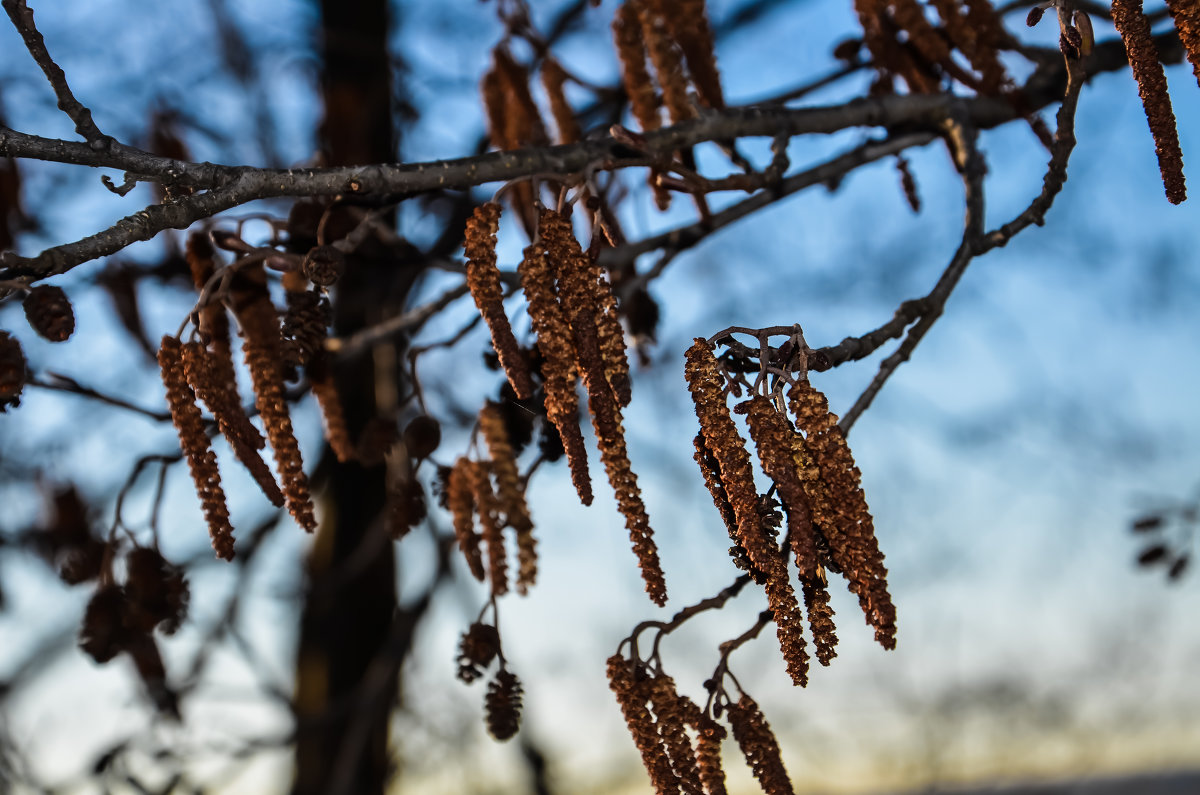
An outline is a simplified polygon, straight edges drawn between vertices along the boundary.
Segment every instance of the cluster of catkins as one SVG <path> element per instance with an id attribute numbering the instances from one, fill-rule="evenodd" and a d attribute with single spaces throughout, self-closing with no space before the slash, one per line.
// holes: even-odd
<path id="1" fill-rule="evenodd" d="M 500 205 L 490 202 L 479 206 L 467 224 L 465 248 L 469 289 L 489 330 L 495 351 L 515 400 L 539 400 L 546 417 L 558 433 L 574 486 L 582 503 L 588 506 L 594 497 L 580 424 L 576 384 L 581 378 L 587 393 L 588 408 L 603 463 L 639 561 L 648 594 L 657 605 L 666 604 L 666 586 L 649 522 L 626 450 L 621 412 L 632 398 L 624 335 L 611 285 L 595 258 L 580 247 L 567 216 L 547 208 L 538 208 L 534 241 L 525 250 L 518 271 L 536 341 L 536 362 L 517 342 L 502 303 L 503 296 L 495 249 L 500 213 Z M 484 408 L 479 423 L 487 439 L 500 497 L 513 507 L 501 507 L 500 512 L 517 532 L 519 549 L 528 549 L 522 561 L 522 572 L 533 572 L 532 537 L 522 544 L 528 515 L 517 509 L 516 497 L 522 490 L 503 437 L 503 425 L 497 408 Z M 463 506 L 471 483 L 483 484 L 486 478 L 468 471 L 479 467 L 460 462 L 456 495 Z M 469 513 L 459 510 L 456 526 L 469 524 Z M 466 544 L 462 545 L 470 563 L 474 557 Z M 518 579 L 518 588 L 528 584 L 528 580 Z"/>
<path id="2" fill-rule="evenodd" d="M 329 256 L 308 255 L 300 272 L 288 272 L 284 279 L 288 307 L 281 317 L 271 300 L 264 265 L 258 261 L 220 263 L 211 240 L 225 236 L 196 233 L 188 239 L 187 258 L 196 287 L 203 298 L 194 315 L 195 333 L 188 342 L 164 335 L 157 355 L 171 416 L 201 502 L 216 554 L 227 561 L 234 556 L 234 538 L 209 429 L 214 424 L 268 499 L 276 506 L 285 506 L 300 526 L 309 532 L 317 528 L 308 482 L 291 422 L 284 383 L 305 374 L 322 410 L 327 438 L 339 460 L 346 461 L 355 457 L 322 343 L 328 330 L 329 308 L 323 289 L 337 277 Z M 228 309 L 233 313 L 242 342 L 243 358 L 251 377 L 257 410 L 266 438 L 248 418 L 238 393 Z M 261 452 L 269 442 L 275 456 L 276 474 L 264 463 Z M 203 418 L 198 401 L 212 413 L 213 423 Z"/>
<path id="3" fill-rule="evenodd" d="M 787 542 L 801 583 L 819 662 L 827 665 L 835 653 L 836 639 L 827 589 L 826 571 L 843 572 L 878 640 L 886 649 L 895 647 L 896 615 L 887 587 L 886 571 L 851 451 L 824 396 L 803 377 L 796 380 L 786 395 L 791 417 L 781 411 L 775 399 L 758 393 L 737 405 L 736 412 L 745 415 L 761 468 L 770 481 L 787 517 Z M 707 339 L 697 338 L 687 353 L 685 373 L 701 428 L 696 444 L 696 458 L 714 500 L 736 545 L 731 552 L 742 561 L 753 579 L 764 586 L 790 676 L 796 684 L 806 685 L 808 665 L 801 610 L 791 583 L 786 557 L 781 556 L 755 483 L 751 457 L 727 405 L 726 376 Z"/>
<path id="4" fill-rule="evenodd" d="M 726 779 L 721 758 L 721 746 L 729 731 L 716 719 L 723 717 L 729 724 L 735 740 L 763 791 L 772 795 L 790 795 L 793 791 L 775 736 L 755 701 L 744 692 L 736 702 L 714 703 L 710 714 L 677 690 L 671 677 L 616 654 L 607 660 L 608 679 L 652 783 L 659 793 L 693 793 L 697 795 L 726 795 Z"/>

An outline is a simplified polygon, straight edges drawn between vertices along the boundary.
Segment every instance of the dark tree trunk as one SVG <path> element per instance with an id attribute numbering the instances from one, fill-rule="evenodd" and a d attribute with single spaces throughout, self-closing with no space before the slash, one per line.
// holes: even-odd
<path id="1" fill-rule="evenodd" d="M 388 720 L 396 698 L 399 662 L 387 647 L 396 617 L 396 584 L 393 546 L 382 519 L 385 502 L 385 469 L 382 465 L 338 464 L 327 451 L 318 480 L 323 519 L 309 564 L 309 587 L 303 611 L 297 665 L 297 726 L 295 795 L 323 793 L 383 794 L 389 778 Z M 319 136 L 328 166 L 395 161 L 397 134 L 392 124 L 390 59 L 387 45 L 390 25 L 387 0 L 321 0 L 321 86 L 325 112 Z M 352 256 L 334 292 L 334 332 L 342 336 L 379 321 L 386 305 L 402 301 L 413 281 L 415 269 L 398 264 L 396 254 L 380 245 L 366 245 Z M 398 351 L 395 347 L 335 364 L 335 377 L 352 439 L 358 439 L 374 418 L 394 418 L 399 384 Z M 326 225 L 333 237 L 354 221 L 334 211 Z"/>

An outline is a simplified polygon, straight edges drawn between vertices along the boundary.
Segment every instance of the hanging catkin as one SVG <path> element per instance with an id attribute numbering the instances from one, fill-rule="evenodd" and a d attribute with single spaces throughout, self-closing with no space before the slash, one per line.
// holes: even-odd
<path id="1" fill-rule="evenodd" d="M 176 337 L 164 336 L 158 354 L 158 360 L 167 395 L 168 406 L 208 525 L 212 545 L 219 559 L 232 560 L 234 553 L 234 538 L 215 454 L 211 449 L 199 408 L 195 404 L 195 396 L 186 378 L 180 341 Z"/>

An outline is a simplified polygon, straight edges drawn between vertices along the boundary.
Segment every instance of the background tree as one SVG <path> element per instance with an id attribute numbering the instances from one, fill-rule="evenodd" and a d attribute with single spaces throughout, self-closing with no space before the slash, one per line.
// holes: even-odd
<path id="1" fill-rule="evenodd" d="M 621 413 L 631 400 L 622 323 L 640 349 L 650 351 L 658 308 L 649 288 L 688 247 L 791 194 L 840 181 L 881 158 L 897 157 L 900 185 L 915 210 L 921 200 L 904 152 L 934 143 L 944 146 L 961 181 L 966 215 L 960 243 L 926 294 L 895 307 L 891 321 L 841 329 L 842 343 L 812 347 L 799 325 L 697 329 L 686 371 L 700 426 L 695 455 L 735 545 L 731 585 L 661 621 L 640 623 L 609 661 L 609 679 L 656 788 L 719 791 L 720 740 L 729 732 L 766 791 L 791 788 L 759 708 L 730 670 L 729 655 L 773 623 L 793 682 L 808 680 L 805 622 L 818 660 L 827 665 L 835 651 L 825 571 L 843 574 L 882 646 L 895 643 L 895 617 L 871 520 L 844 436 L 937 320 L 970 262 L 1044 220 L 1067 175 L 1079 92 L 1089 79 L 1126 65 L 1121 39 L 1094 41 L 1087 9 L 1058 8 L 1059 47 L 1020 45 L 987 4 L 858 4 L 862 36 L 836 48 L 843 67 L 767 99 L 730 107 L 719 78 L 704 9 L 687 3 L 642 2 L 594 12 L 578 2 L 543 20 L 518 3 L 497 3 L 495 45 L 480 87 L 493 153 L 433 163 L 405 152 L 405 130 L 439 111 L 409 97 L 410 75 L 392 55 L 389 35 L 406 17 L 384 3 L 322 4 L 315 20 L 322 113 L 316 161 L 284 169 L 255 43 L 217 2 L 211 16 L 225 67 L 258 109 L 247 118 L 258 152 L 192 157 L 188 148 L 207 133 L 202 102 L 159 107 L 139 148 L 75 99 L 22 2 L 3 5 L 83 142 L 44 138 L 4 127 L 0 152 L 8 157 L 5 227 L 10 242 L 55 205 L 33 206 L 19 190 L 27 160 L 123 171 L 104 185 L 122 197 L 148 181 L 158 191 L 152 204 L 105 229 L 25 255 L 6 251 L 0 278 L 10 306 L 20 298 L 31 328 L 52 341 L 70 337 L 75 317 L 63 291 L 42 281 L 60 275 L 75 298 L 87 283 L 106 289 L 131 337 L 159 362 L 170 412 L 139 408 L 135 390 L 113 392 L 54 372 L 53 352 L 27 365 L 28 334 L 4 336 L 0 395 L 14 410 L 28 388 L 71 392 L 176 425 L 182 451 L 152 449 L 136 461 L 112 503 L 87 497 L 46 459 L 5 455 L 12 482 L 41 483 L 49 510 L 40 522 L 13 521 L 12 545 L 34 549 L 89 592 L 80 645 L 96 662 L 129 659 L 159 716 L 175 719 L 201 686 L 216 640 L 238 644 L 236 616 L 254 556 L 279 525 L 280 514 L 233 522 L 217 473 L 216 436 L 246 467 L 267 498 L 316 535 L 306 581 L 293 693 L 264 675 L 259 685 L 294 711 L 294 731 L 280 741 L 296 748 L 296 791 L 380 791 L 391 774 L 387 729 L 401 671 L 434 598 L 465 565 L 491 592 L 460 645 L 460 678 L 488 677 L 487 726 L 501 740 L 516 733 L 522 688 L 501 645 L 498 612 L 553 562 L 537 559 L 539 516 L 523 500 L 531 475 L 563 458 L 581 502 L 591 502 L 602 469 L 611 483 L 651 601 L 665 604 L 668 582 L 626 449 Z M 175 670 L 162 661 L 161 640 L 203 596 L 193 562 L 163 559 L 163 483 L 186 460 L 217 553 L 243 571 L 228 606 L 192 659 Z M 1113 13 L 1130 51 L 1170 201 L 1184 199 L 1179 146 L 1155 51 L 1177 60 L 1194 27 L 1189 7 L 1170 8 L 1174 25 L 1155 37 L 1140 9 L 1123 5 Z M 718 650 L 705 704 L 680 697 L 660 655 L 660 640 L 693 618 L 761 585 L 770 609 Z M 994 227 L 987 222 L 981 130 L 1026 123 L 1048 151 L 1045 177 L 1025 208 Z M 460 377 L 418 367 L 423 357 L 468 340 L 482 317 L 505 382 L 483 408 L 428 396 Z M 839 422 L 808 377 L 867 357 L 885 351 L 876 375 Z M 397 606 L 392 541 L 423 522 L 435 543 L 415 594 Z M 563 65 L 579 41 L 600 40 L 610 20 L 624 79 L 608 88 Z M 310 393 L 321 407 L 329 446 L 316 468 L 302 465 L 287 404 Z M 633 235 L 626 205 L 648 174 L 650 193 L 674 224 L 661 233 Z M 831 158 L 797 167 L 793 137 L 874 130 Z M 237 395 L 229 317 L 235 320 L 262 430 L 247 422 Z M 480 313 L 447 337 L 409 341 L 470 292 Z M 97 775 L 143 776 L 124 739 L 96 763 Z M 795 104 L 837 79 L 866 95 L 819 108 Z M 497 270 L 496 232 L 529 241 L 517 269 Z M 168 790 L 194 777 L 180 748 L 168 748 Z M 773 4 L 752 2 L 727 14 L 726 30 L 752 24 Z M 601 461 L 589 476 L 578 403 L 590 417 Z M 167 239 L 156 261 L 116 259 L 134 243 Z M 454 531 L 427 517 L 429 490 L 442 494 Z M 139 494 L 152 510 L 145 525 L 127 518 L 126 502 Z M 458 279 L 440 295 L 423 289 L 441 271 Z M 183 286 L 195 304 L 164 319 Z M 251 216 L 219 214 L 261 200 Z M 143 473 L 160 473 L 149 494 L 140 491 Z M 539 448 L 516 458 L 536 428 Z M 504 183 L 493 202 L 478 186 Z M 525 303 L 501 303 L 518 286 Z M 748 417 L 740 432 L 729 408 Z M 458 424 L 453 444 L 437 437 Z M 750 194 L 725 204 L 729 190 Z"/>

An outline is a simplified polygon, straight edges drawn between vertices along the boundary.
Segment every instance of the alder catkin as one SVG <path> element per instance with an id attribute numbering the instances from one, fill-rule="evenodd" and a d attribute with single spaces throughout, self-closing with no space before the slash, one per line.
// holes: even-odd
<path id="1" fill-rule="evenodd" d="M 1198 82 L 1200 84 L 1200 4 L 1193 0 L 1167 0 L 1167 7 L 1172 17 L 1181 42 L 1184 47 Z"/>
<path id="2" fill-rule="evenodd" d="M 534 389 L 528 365 L 513 333 L 503 306 L 500 273 L 497 267 L 496 242 L 501 206 L 494 202 L 487 202 L 477 207 L 466 225 L 465 246 L 467 281 L 472 296 L 489 330 L 493 346 L 508 380 L 519 399 L 526 400 L 532 396 Z"/>
<path id="3" fill-rule="evenodd" d="M 687 705 L 676 689 L 673 678 L 661 673 L 651 679 L 646 684 L 658 731 L 673 770 L 680 780 L 680 789 L 687 795 L 704 795 L 704 788 L 692 743 L 686 732 Z"/>
<path id="4" fill-rule="evenodd" d="M 463 554 L 472 575 L 481 582 L 486 578 L 479 543 L 479 536 L 475 529 L 474 520 L 475 501 L 474 490 L 474 476 L 471 470 L 471 462 L 464 457 L 460 457 L 449 471 L 445 491 L 446 505 L 451 514 L 453 526 L 460 550 Z"/>
<path id="5" fill-rule="evenodd" d="M 662 89 L 663 101 L 672 123 L 688 120 L 697 115 L 688 95 L 687 84 L 680 53 L 672 38 L 665 0 L 640 0 L 637 6 L 638 17 L 642 27 L 642 35 L 649 58 L 654 67 L 658 83 Z"/>
<path id="6" fill-rule="evenodd" d="M 895 648 L 896 614 L 887 585 L 887 572 L 874 530 L 873 521 L 861 487 L 861 476 L 835 416 L 829 411 L 826 397 L 806 381 L 799 381 L 788 391 L 789 404 L 798 428 L 805 433 L 804 448 L 819 471 L 819 485 L 809 491 L 810 503 L 816 524 L 828 541 L 834 561 L 844 572 L 851 590 L 857 595 L 867 621 L 875 630 L 876 640 L 887 649 Z"/>
<path id="7" fill-rule="evenodd" d="M 568 76 L 559 62 L 551 56 L 547 56 L 543 62 L 541 70 L 542 83 L 550 103 L 551 110 L 558 133 L 558 144 L 574 143 L 582 139 L 582 132 L 573 110 L 566 98 L 564 87 Z"/>
<path id="8" fill-rule="evenodd" d="M 195 396 L 187 381 L 182 356 L 182 345 L 176 337 L 164 336 L 158 354 L 158 360 L 166 392 L 168 406 L 208 525 L 212 545 L 219 559 L 231 560 L 234 555 L 233 533 L 215 455 L 211 449 L 200 411 L 195 404 Z"/>
<path id="9" fill-rule="evenodd" d="M 651 131 L 659 128 L 661 124 L 655 87 L 646 65 L 646 52 L 638 10 L 641 0 L 627 0 L 618 8 L 612 25 L 617 53 L 621 66 L 623 83 L 630 102 L 632 114 L 643 131 Z"/>
<path id="10" fill-rule="evenodd" d="M 794 791 L 789 777 L 783 764 L 777 740 L 756 702 L 744 693 L 737 703 L 728 705 L 726 714 L 736 740 L 746 760 L 763 791 L 769 795 L 793 795 Z"/>
<path id="11" fill-rule="evenodd" d="M 487 569 L 494 596 L 499 596 L 509 592 L 507 556 L 503 535 L 503 526 L 500 516 L 502 508 L 493 489 L 491 480 L 492 470 L 488 462 L 468 462 L 468 471 L 476 509 L 479 518 L 482 540 L 487 544 L 488 562 Z"/>
<path id="12" fill-rule="evenodd" d="M 717 68 L 713 35 L 709 24 L 704 0 L 675 0 L 672 13 L 668 14 L 668 20 L 673 28 L 673 33 L 686 61 L 688 69 L 700 100 L 710 108 L 721 109 L 725 107 L 719 73 Z"/>
<path id="13" fill-rule="evenodd" d="M 647 706 L 648 692 L 645 683 L 645 674 L 640 668 L 635 670 L 631 661 L 616 653 L 607 660 L 607 673 L 611 689 L 615 695 L 634 742 L 642 757 L 643 763 L 658 793 L 678 793 L 679 779 L 672 770 L 669 758 L 652 716 Z"/>
<path id="14" fill-rule="evenodd" d="M 1163 182 L 1168 200 L 1175 205 L 1185 200 L 1186 192 L 1181 151 L 1177 135 L 1176 122 L 1167 88 L 1166 78 L 1152 34 L 1150 24 L 1142 10 L 1142 0 L 1114 0 L 1112 5 L 1113 23 L 1124 40 L 1132 72 L 1136 81 L 1155 146 Z"/>
<path id="15" fill-rule="evenodd" d="M 301 454 L 293 431 L 285 395 L 281 363 L 281 340 L 279 320 L 266 288 L 265 273 L 260 264 L 244 268 L 239 272 L 235 285 L 235 310 L 244 337 L 243 350 L 252 381 L 258 410 L 276 459 L 276 468 L 289 511 L 297 523 L 307 532 L 315 531 L 317 525 Z"/>
<path id="16" fill-rule="evenodd" d="M 544 247 L 535 245 L 526 248 L 518 270 L 527 300 L 530 319 L 537 338 L 537 347 L 543 359 L 542 371 L 544 376 L 545 404 L 547 415 L 558 431 L 561 438 L 572 480 L 583 505 L 591 505 L 593 494 L 588 470 L 587 455 L 579 425 L 578 404 L 575 388 L 575 354 L 570 327 L 558 302 L 552 270 Z"/>

